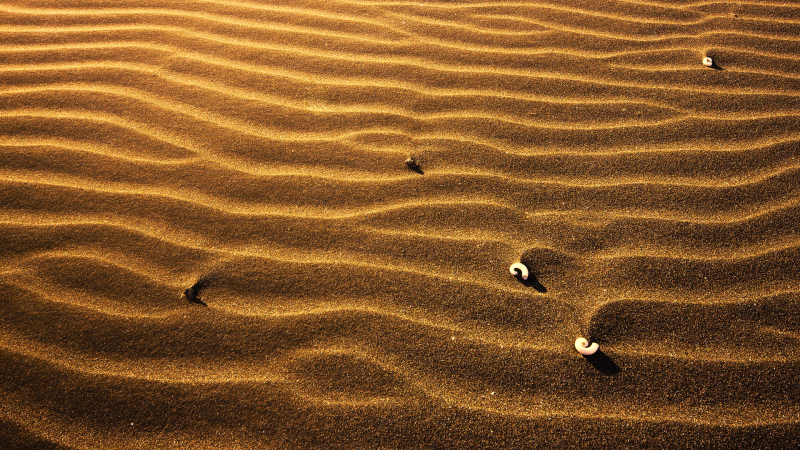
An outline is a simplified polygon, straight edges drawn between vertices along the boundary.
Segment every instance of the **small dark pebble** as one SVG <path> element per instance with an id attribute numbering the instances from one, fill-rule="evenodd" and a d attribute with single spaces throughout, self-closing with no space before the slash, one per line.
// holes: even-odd
<path id="1" fill-rule="evenodd" d="M 204 306 L 208 306 L 202 299 L 197 297 L 198 289 L 197 285 L 190 287 L 184 291 L 184 295 L 190 302 L 199 304 Z"/>

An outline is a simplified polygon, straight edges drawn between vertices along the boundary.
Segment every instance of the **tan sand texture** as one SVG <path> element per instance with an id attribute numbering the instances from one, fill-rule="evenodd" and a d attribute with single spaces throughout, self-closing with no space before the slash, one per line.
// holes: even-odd
<path id="1" fill-rule="evenodd" d="M 800 3 L 776 1 L 490 1 L 11 0 L 0 3 L 0 449 L 447 449 L 798 448 L 800 440 Z M 600 346 L 595 355 L 580 356 L 573 345 L 581 337 Z M 516 261 L 530 269 L 527 281 L 508 272 Z"/>

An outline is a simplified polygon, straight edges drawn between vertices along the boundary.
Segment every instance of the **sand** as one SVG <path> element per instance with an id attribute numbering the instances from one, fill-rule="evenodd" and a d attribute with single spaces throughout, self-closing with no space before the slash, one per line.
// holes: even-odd
<path id="1" fill-rule="evenodd" d="M 800 11 L 797 2 L 673 1 L 308 1 L 10 0 L 0 5 L 0 444 L 6 449 L 444 449 L 797 448 L 800 443 Z M 600 352 L 584 358 L 573 346 L 579 336 L 599 344 Z M 516 261 L 530 268 L 527 282 L 508 273 Z"/>

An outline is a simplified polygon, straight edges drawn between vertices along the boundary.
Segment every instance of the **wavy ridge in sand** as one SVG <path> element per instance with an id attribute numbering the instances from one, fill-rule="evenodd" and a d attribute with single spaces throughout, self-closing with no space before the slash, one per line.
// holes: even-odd
<path id="1" fill-rule="evenodd" d="M 631 447 L 672 448 L 677 439 L 688 448 L 787 448 L 800 445 L 800 233 L 800 51 L 800 9 L 793 3 L 727 2 L 441 2 L 367 1 L 293 2 L 123 0 L 105 8 L 94 2 L 10 1 L 0 5 L 0 437 L 11 448 L 566 448 Z M 571 349 L 576 335 L 601 343 L 602 356 L 584 359 Z M 508 265 L 518 260 L 530 267 L 536 283 L 522 283 L 508 275 Z M 207 307 L 179 297 L 194 284 Z M 402 164 L 413 153 L 422 164 L 420 174 Z M 715 71 L 699 64 L 707 54 L 719 64 Z"/>

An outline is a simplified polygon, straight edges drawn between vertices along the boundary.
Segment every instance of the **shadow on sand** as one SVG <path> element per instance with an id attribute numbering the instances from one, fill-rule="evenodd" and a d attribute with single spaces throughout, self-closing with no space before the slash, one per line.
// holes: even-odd
<path id="1" fill-rule="evenodd" d="M 621 370 L 619 366 L 606 355 L 602 350 L 599 350 L 591 355 L 583 356 L 589 362 L 599 371 L 603 374 L 608 376 L 616 374 Z"/>
<path id="2" fill-rule="evenodd" d="M 515 276 L 519 282 L 527 287 L 531 287 L 541 293 L 547 293 L 548 291 L 538 280 L 533 273 L 529 275 L 527 280 L 521 278 L 519 274 L 515 275 Z"/>

